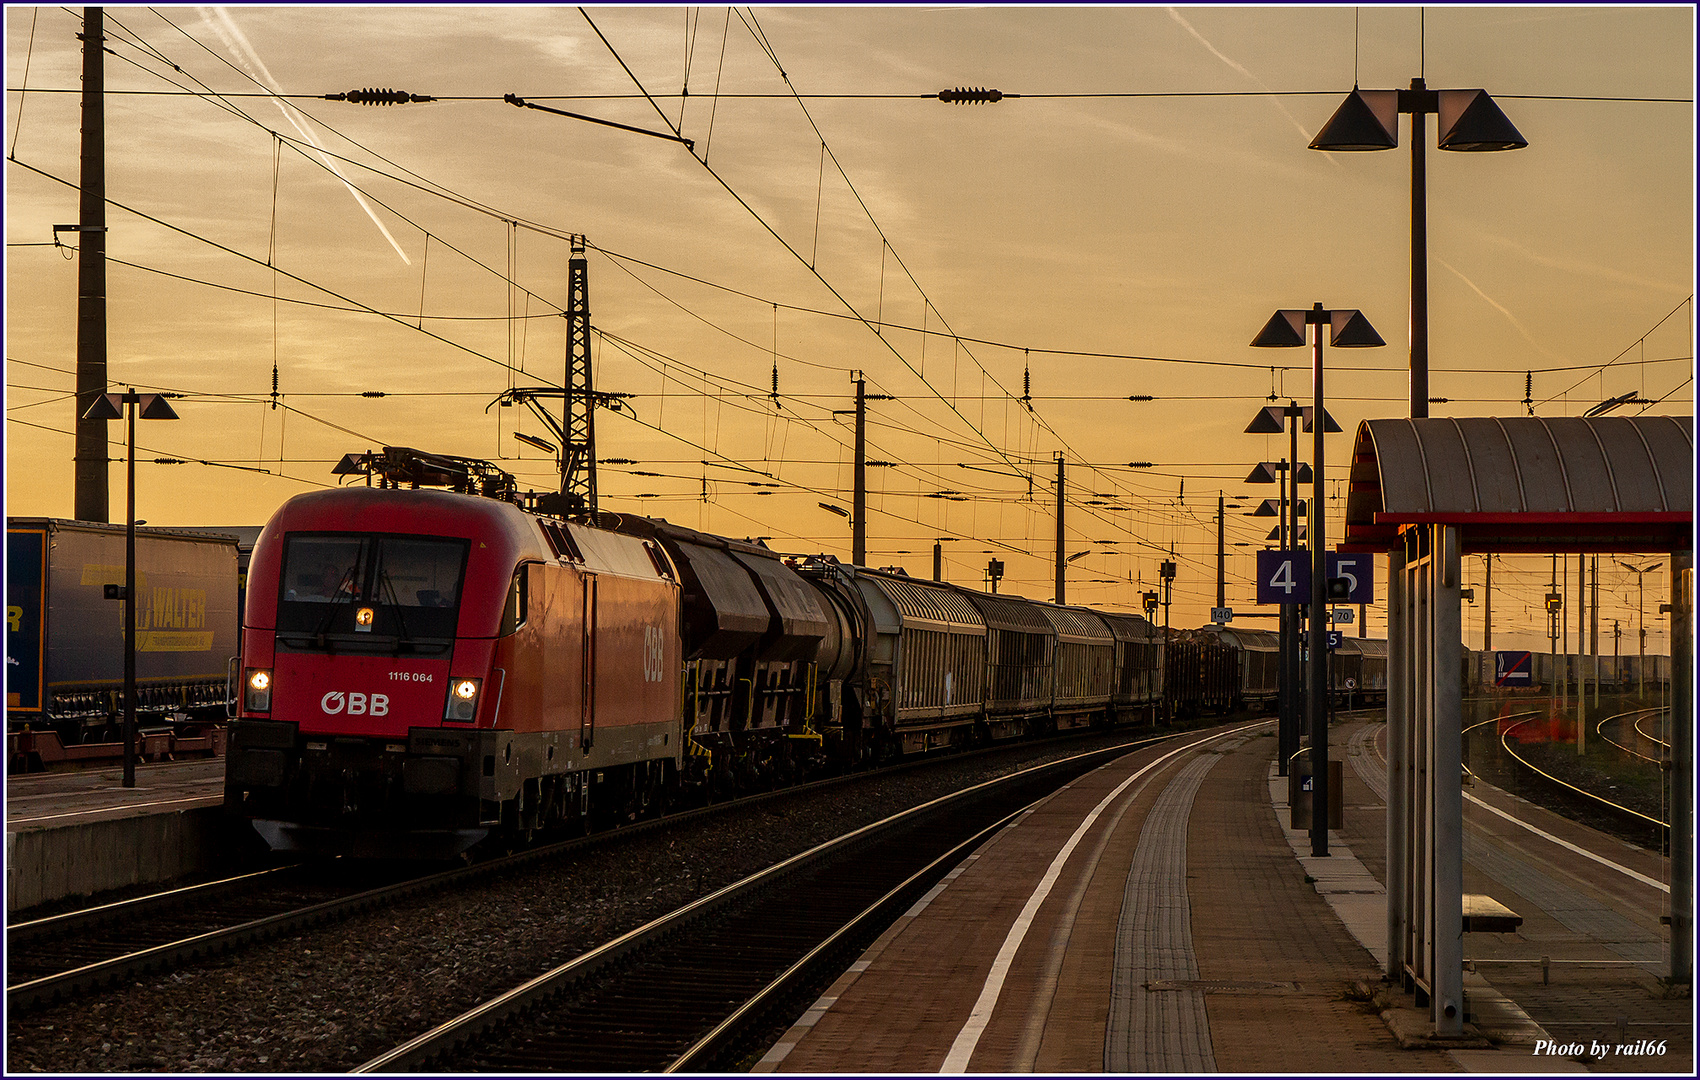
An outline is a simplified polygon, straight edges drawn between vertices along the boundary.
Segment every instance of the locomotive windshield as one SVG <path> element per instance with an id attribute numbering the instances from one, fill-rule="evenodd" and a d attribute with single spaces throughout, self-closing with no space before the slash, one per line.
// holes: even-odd
<path id="1" fill-rule="evenodd" d="M 282 566 L 277 630 L 282 634 L 302 634 L 308 637 L 284 642 L 293 647 L 334 646 L 379 649 L 395 645 L 409 646 L 453 639 L 468 544 L 462 540 L 344 533 L 340 534 L 292 534 L 287 538 Z"/>

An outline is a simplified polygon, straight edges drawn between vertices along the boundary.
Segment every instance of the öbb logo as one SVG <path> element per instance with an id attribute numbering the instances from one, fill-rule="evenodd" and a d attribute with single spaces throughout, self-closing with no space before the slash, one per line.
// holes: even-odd
<path id="1" fill-rule="evenodd" d="M 665 637 L 659 627 L 646 626 L 644 648 L 644 678 L 646 682 L 660 682 L 664 680 L 665 666 Z"/>
<path id="2" fill-rule="evenodd" d="M 388 696 L 383 694 L 346 693 L 339 691 L 330 691 L 321 698 L 321 710 L 328 715 L 337 715 L 345 712 L 350 715 L 386 716 L 388 711 Z"/>

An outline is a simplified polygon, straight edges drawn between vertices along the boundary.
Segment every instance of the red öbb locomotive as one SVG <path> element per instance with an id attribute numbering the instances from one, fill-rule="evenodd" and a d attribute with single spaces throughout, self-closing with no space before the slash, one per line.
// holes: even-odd
<path id="1" fill-rule="evenodd" d="M 249 572 L 240 717 L 231 723 L 226 800 L 254 823 L 273 848 L 393 855 L 449 854 L 465 849 L 496 828 L 522 832 L 583 813 L 593 780 L 608 788 L 602 801 L 641 804 L 668 783 L 680 760 L 679 589 L 673 565 L 655 541 L 538 518 L 505 501 L 447 492 L 351 488 L 295 497 L 274 515 L 256 544 Z"/>

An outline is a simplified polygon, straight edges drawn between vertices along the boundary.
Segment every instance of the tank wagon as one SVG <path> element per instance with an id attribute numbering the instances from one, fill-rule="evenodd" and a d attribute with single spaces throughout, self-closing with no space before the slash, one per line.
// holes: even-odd
<path id="1" fill-rule="evenodd" d="M 126 529 L 122 526 L 48 518 L 13 517 L 7 521 L 7 721 L 14 744 L 27 732 L 32 747 L 43 737 L 62 747 L 114 741 L 122 736 L 125 603 L 117 594 L 126 582 Z M 228 669 L 238 653 L 238 549 L 234 538 L 186 530 L 142 528 L 136 529 L 136 676 L 139 724 L 187 733 L 224 720 Z M 49 752 L 39 747 L 24 754 Z"/>

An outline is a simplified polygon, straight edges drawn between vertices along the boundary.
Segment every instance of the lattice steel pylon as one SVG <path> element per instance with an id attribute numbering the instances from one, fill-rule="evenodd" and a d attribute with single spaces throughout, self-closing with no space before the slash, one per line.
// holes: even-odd
<path id="1" fill-rule="evenodd" d="M 573 234 L 568 273 L 566 375 L 563 415 L 564 438 L 561 454 L 562 477 L 560 490 L 576 513 L 593 514 L 597 512 L 596 459 L 594 428 L 595 401 L 592 380 L 587 262 L 583 235 Z"/>

